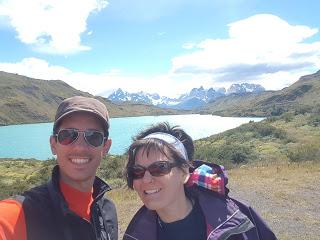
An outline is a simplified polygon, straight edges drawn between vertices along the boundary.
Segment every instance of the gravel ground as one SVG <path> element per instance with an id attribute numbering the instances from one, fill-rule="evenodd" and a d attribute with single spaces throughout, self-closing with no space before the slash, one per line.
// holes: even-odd
<path id="1" fill-rule="evenodd" d="M 289 164 L 291 165 L 255 167 L 244 167 L 240 169 L 234 169 L 229 172 L 229 180 L 230 196 L 243 200 L 248 203 L 260 213 L 279 239 L 320 239 L 320 164 Z"/>

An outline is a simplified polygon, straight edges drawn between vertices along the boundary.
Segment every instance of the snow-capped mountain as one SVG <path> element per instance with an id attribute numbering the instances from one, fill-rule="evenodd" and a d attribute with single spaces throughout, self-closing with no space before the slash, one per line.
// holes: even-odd
<path id="1" fill-rule="evenodd" d="M 266 90 L 261 86 L 261 85 L 245 83 L 240 83 L 242 84 L 232 84 L 228 90 L 227 89 L 227 94 L 231 94 L 233 93 L 238 94 L 242 93 L 257 92 L 261 92 Z"/>
<path id="2" fill-rule="evenodd" d="M 110 100 L 114 102 L 119 102 L 130 101 L 134 102 L 139 103 L 151 104 L 157 106 L 164 104 L 165 105 L 174 105 L 180 103 L 175 99 L 169 98 L 164 96 L 160 97 L 158 93 L 151 94 L 141 91 L 137 93 L 131 93 L 124 91 L 120 88 L 107 97 Z"/>
<path id="3" fill-rule="evenodd" d="M 178 98 L 169 98 L 164 96 L 160 96 L 156 93 L 154 94 L 144 93 L 146 92 L 131 93 L 124 91 L 120 88 L 107 97 L 108 99 L 114 102 L 119 102 L 130 101 L 139 103 L 150 104 L 161 107 L 180 109 L 187 109 L 185 110 L 194 109 L 200 107 L 211 101 L 215 101 L 214 100 L 219 97 L 224 96 L 231 94 L 239 94 L 255 92 L 261 92 L 266 90 L 260 85 L 244 83 L 240 84 L 232 84 L 228 90 L 224 88 L 214 89 L 213 88 L 205 89 L 201 86 L 200 88 L 194 88 L 188 93 L 183 94 Z"/>

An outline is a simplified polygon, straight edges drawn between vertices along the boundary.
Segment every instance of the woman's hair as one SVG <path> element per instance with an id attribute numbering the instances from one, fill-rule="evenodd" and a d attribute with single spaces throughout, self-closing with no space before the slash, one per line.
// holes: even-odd
<path id="1" fill-rule="evenodd" d="M 194 154 L 194 146 L 192 138 L 182 129 L 178 126 L 172 126 L 167 122 L 163 122 L 152 126 L 147 129 L 142 131 L 138 135 L 133 138 L 133 142 L 130 146 L 127 152 L 128 156 L 128 160 L 126 165 L 125 172 L 128 187 L 133 189 L 133 179 L 129 171 L 130 168 L 135 165 L 136 156 L 139 151 L 143 151 L 143 154 L 149 155 L 150 151 L 155 151 L 159 152 L 165 156 L 169 159 L 174 161 L 180 169 L 184 170 L 189 167 L 190 167 L 193 160 Z M 144 138 L 153 133 L 163 133 L 168 134 L 179 140 L 183 145 L 187 156 L 185 158 L 177 148 L 166 141 L 161 139 L 155 138 Z"/>

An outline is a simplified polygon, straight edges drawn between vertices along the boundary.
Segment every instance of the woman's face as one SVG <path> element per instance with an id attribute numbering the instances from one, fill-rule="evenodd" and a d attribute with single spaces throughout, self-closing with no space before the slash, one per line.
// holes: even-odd
<path id="1" fill-rule="evenodd" d="M 148 209 L 157 211 L 158 213 L 162 211 L 171 211 L 173 214 L 185 201 L 184 184 L 189 175 L 177 167 L 173 167 L 169 173 L 163 176 L 156 177 L 151 175 L 149 171 L 146 171 L 143 178 L 133 180 L 133 186 L 136 191 L 145 205 Z M 141 149 L 137 153 L 135 161 L 135 165 L 140 165 L 144 167 L 148 167 L 151 164 L 157 161 L 165 161 L 174 162 L 174 160 L 169 159 L 164 155 L 162 153 L 151 149 L 147 157 L 147 152 Z"/>

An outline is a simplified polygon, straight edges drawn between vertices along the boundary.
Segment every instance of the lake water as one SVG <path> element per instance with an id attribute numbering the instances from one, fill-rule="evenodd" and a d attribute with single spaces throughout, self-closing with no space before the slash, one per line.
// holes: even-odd
<path id="1" fill-rule="evenodd" d="M 154 116 L 115 118 L 111 119 L 110 137 L 113 143 L 109 153 L 117 155 L 118 154 L 123 154 L 131 142 L 131 138 L 141 130 L 155 123 L 166 121 L 174 125 L 180 125 L 194 140 L 210 136 L 238 126 L 251 120 L 257 122 L 262 120 L 264 118 L 246 118 L 224 117 L 209 115 L 188 114 L 190 115 L 176 115 Z M 0 127 L 0 158 L 33 158 L 43 160 L 53 157 L 50 150 L 49 143 L 49 138 L 52 132 L 53 123 L 41 123 L 39 124 L 31 124 L 15 125 Z"/>

